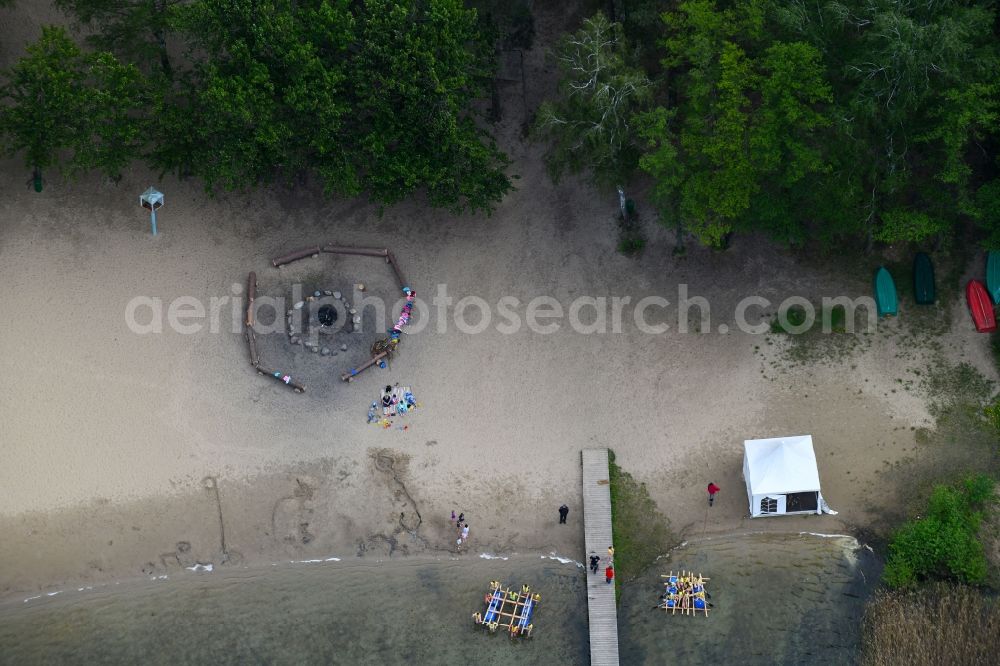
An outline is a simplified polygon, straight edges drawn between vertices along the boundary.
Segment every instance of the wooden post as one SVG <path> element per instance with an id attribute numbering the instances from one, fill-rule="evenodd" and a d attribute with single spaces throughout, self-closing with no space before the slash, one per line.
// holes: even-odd
<path id="1" fill-rule="evenodd" d="M 384 351 L 372 357 L 360 366 L 342 374 L 342 380 L 346 382 L 352 381 L 354 377 L 358 375 L 365 370 L 376 364 L 379 361 L 388 356 L 388 351 Z"/>
<path id="2" fill-rule="evenodd" d="M 399 283 L 401 289 L 409 286 L 405 280 L 393 254 L 387 251 L 386 258 L 387 264 L 388 262 L 395 274 Z"/>
<path id="3" fill-rule="evenodd" d="M 274 379 L 280 383 L 288 386 L 298 393 L 304 392 L 306 387 L 293 379 L 291 379 L 286 383 L 282 377 L 282 373 L 272 370 L 266 368 L 258 365 L 257 369 L 259 373 L 266 375 Z"/>
<path id="4" fill-rule="evenodd" d="M 396 260 L 392 253 L 387 249 L 340 246 L 330 244 L 322 246 L 322 251 L 326 253 L 343 254 L 383 257 L 390 265 L 398 281 L 401 288 L 409 286 L 403 276 Z"/>
<path id="5" fill-rule="evenodd" d="M 245 335 L 248 344 L 249 356 L 250 365 L 256 368 L 259 364 L 259 354 L 256 342 L 255 333 L 252 326 L 246 328 Z"/>
<path id="6" fill-rule="evenodd" d="M 322 246 L 322 251 L 327 253 L 344 254 L 385 257 L 388 255 L 388 250 L 375 248 L 357 248 L 344 246 L 328 245 Z"/>
<path id="7" fill-rule="evenodd" d="M 312 247 L 304 248 L 276 258 L 272 259 L 272 264 L 275 268 L 304 258 L 319 254 L 321 250 L 317 245 Z"/>
<path id="8" fill-rule="evenodd" d="M 248 277 L 248 286 L 247 288 L 248 300 L 245 321 L 245 326 L 248 328 L 252 328 L 254 324 L 254 312 L 253 307 L 256 293 L 257 281 L 255 272 L 251 271 Z"/>

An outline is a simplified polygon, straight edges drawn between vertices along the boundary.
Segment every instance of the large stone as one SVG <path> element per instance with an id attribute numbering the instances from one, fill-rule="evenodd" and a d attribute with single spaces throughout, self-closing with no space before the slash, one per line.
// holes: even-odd
<path id="1" fill-rule="evenodd" d="M 330 355 L 330 349 L 326 347 L 323 347 L 320 352 L 322 356 L 326 356 Z"/>
<path id="2" fill-rule="evenodd" d="M 319 351 L 319 347 L 317 346 L 310 346 L 309 348 L 312 353 L 318 353 Z"/>
<path id="3" fill-rule="evenodd" d="M 296 345 L 300 343 L 300 339 L 296 336 L 292 336 L 290 339 L 291 344 Z"/>
<path id="4" fill-rule="evenodd" d="M 304 301 L 300 301 L 295 303 L 293 307 L 297 310 L 301 309 L 304 305 Z"/>
<path id="5" fill-rule="evenodd" d="M 331 296 L 333 292 L 332 292 L 329 290 L 324 290 L 324 295 L 329 296 Z"/>
<path id="6" fill-rule="evenodd" d="M 314 297 L 319 298 L 322 294 L 323 293 L 319 290 L 315 290 L 313 295 Z"/>
<path id="7" fill-rule="evenodd" d="M 351 315 L 355 315 L 357 314 L 357 310 L 354 308 L 350 308 L 349 311 Z"/>
<path id="8" fill-rule="evenodd" d="M 333 294 L 332 294 L 335 299 L 340 299 L 343 297 L 342 296 L 341 292 L 337 291 L 334 291 Z"/>
<path id="9" fill-rule="evenodd" d="M 341 351 L 347 351 L 348 347 L 346 343 L 342 343 L 340 347 Z"/>
<path id="10" fill-rule="evenodd" d="M 355 316 L 353 319 L 353 323 L 356 324 L 361 324 L 361 320 L 362 321 L 360 316 Z"/>

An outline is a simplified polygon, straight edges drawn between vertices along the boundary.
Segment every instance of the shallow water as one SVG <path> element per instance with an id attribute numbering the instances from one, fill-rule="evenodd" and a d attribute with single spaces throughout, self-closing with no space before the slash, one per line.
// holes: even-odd
<path id="1" fill-rule="evenodd" d="M 623 589 L 619 618 L 621 663 L 733 664 L 850 664 L 856 661 L 864 603 L 878 579 L 879 565 L 874 556 L 850 537 L 825 537 L 807 534 L 797 535 L 759 534 L 706 540 L 676 549 L 641 579 Z M 707 617 L 672 615 L 654 607 L 662 590 L 660 574 L 680 570 L 694 571 L 711 579 L 706 585 L 713 605 Z"/>
<path id="2" fill-rule="evenodd" d="M 584 572 L 574 564 L 527 556 L 501 560 L 416 560 L 289 563 L 263 568 L 177 574 L 168 580 L 130 582 L 24 601 L 16 598 L 0 604 L 0 664 L 470 664 L 587 664 L 589 660 Z M 824 538 L 807 535 L 751 535 L 707 540 L 677 549 L 641 579 L 623 589 L 619 621 L 621 664 L 847 664 L 855 661 L 863 603 L 877 577 L 877 562 L 850 537 Z M 471 623 L 471 613 L 480 610 L 489 580 L 498 578 L 515 588 L 526 582 L 542 595 L 532 639 L 521 642 L 483 632 Z M 659 574 L 681 569 L 695 570 L 712 579 L 708 585 L 714 606 L 708 617 L 671 616 L 653 608 L 661 590 Z"/>
<path id="3" fill-rule="evenodd" d="M 502 561 L 394 561 L 383 564 L 355 563 L 286 564 L 261 570 L 246 569 L 182 575 L 166 580 L 113 585 L 80 592 L 75 590 L 25 603 L 20 599 L 0 605 L 0 663 L 5 664 L 395 664 L 516 664 L 586 663 L 588 652 L 585 586 L 578 566 L 528 557 Z M 472 612 L 480 611 L 489 580 L 496 578 L 515 587 L 525 582 L 542 595 L 532 638 L 519 643 L 502 634 L 489 635 L 471 623 Z"/>

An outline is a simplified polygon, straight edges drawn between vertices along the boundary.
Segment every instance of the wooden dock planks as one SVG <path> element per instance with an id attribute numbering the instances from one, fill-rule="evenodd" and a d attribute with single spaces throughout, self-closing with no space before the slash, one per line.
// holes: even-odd
<path id="1" fill-rule="evenodd" d="M 583 449 L 582 455 L 585 543 L 587 557 L 591 552 L 605 557 L 612 543 L 611 503 L 610 494 L 608 449 Z M 609 666 L 619 664 L 616 606 L 614 584 L 606 584 L 603 569 L 596 575 L 587 573 L 587 589 L 591 660 L 592 666 Z"/>

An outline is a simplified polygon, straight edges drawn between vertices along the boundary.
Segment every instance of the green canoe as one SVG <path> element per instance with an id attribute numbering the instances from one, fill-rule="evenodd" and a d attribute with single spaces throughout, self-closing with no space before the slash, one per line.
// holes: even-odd
<path id="1" fill-rule="evenodd" d="M 928 305 L 934 303 L 936 298 L 935 281 L 933 265 L 929 255 L 922 252 L 916 254 L 913 266 L 913 272 L 914 294 L 916 303 Z"/>
<path id="2" fill-rule="evenodd" d="M 893 316 L 897 315 L 898 309 L 898 301 L 896 287 L 893 278 L 886 268 L 882 265 L 876 273 L 874 283 L 874 295 L 879 316 Z"/>
<path id="3" fill-rule="evenodd" d="M 986 282 L 987 290 L 994 304 L 1000 303 L 1000 252 L 994 251 L 989 251 L 987 257 Z"/>

